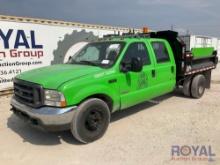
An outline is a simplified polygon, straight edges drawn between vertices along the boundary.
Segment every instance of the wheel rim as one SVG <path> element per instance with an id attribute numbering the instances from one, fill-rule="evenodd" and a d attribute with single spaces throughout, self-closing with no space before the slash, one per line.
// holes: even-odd
<path id="1" fill-rule="evenodd" d="M 93 132 L 93 131 L 97 131 L 101 126 L 103 122 L 103 120 L 102 113 L 100 111 L 96 110 L 91 110 L 88 114 L 86 118 L 85 123 L 86 129 Z"/>
<path id="2" fill-rule="evenodd" d="M 204 91 L 204 87 L 203 86 L 199 86 L 199 94 L 201 95 Z"/>

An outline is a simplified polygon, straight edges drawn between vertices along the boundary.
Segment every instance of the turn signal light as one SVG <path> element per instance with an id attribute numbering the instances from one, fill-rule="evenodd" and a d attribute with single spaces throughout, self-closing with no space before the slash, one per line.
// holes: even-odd
<path id="1" fill-rule="evenodd" d="M 67 101 L 61 101 L 60 103 L 60 107 L 65 107 L 67 105 L 66 102 Z"/>

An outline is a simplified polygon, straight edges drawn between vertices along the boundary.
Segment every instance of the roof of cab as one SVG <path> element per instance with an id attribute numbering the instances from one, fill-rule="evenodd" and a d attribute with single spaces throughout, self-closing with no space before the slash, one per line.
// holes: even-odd
<path id="1" fill-rule="evenodd" d="M 133 42 L 144 41 L 149 40 L 147 41 L 152 40 L 163 40 L 165 39 L 157 38 L 153 38 L 147 37 L 149 38 L 145 37 L 109 37 L 107 38 L 103 38 L 98 40 L 104 42 L 102 41 L 112 42 L 110 41 L 115 42 Z"/>

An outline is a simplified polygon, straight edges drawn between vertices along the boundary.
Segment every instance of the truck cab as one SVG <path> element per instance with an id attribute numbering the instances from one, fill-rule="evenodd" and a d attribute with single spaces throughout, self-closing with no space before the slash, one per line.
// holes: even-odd
<path id="1" fill-rule="evenodd" d="M 17 76 L 14 80 L 14 95 L 11 102 L 13 112 L 33 125 L 49 130 L 66 129 L 70 129 L 74 137 L 82 143 L 87 143 L 98 139 L 103 136 L 109 124 L 111 115 L 114 111 L 122 110 L 140 103 L 173 91 L 177 85 L 183 85 L 188 76 L 182 73 L 177 73 L 180 64 L 184 68 L 181 61 L 176 56 L 177 52 L 182 52 L 174 48 L 167 37 L 158 37 L 154 34 L 132 35 L 131 34 L 120 36 L 108 36 L 88 44 L 72 56 L 67 63 L 45 67 L 25 72 Z M 192 81 L 190 77 L 190 85 L 186 86 L 186 91 L 190 92 Z M 196 83 L 205 88 L 206 86 L 200 83 L 200 78 Z M 205 91 L 200 91 L 202 95 Z M 154 35 L 154 37 L 149 36 Z"/>

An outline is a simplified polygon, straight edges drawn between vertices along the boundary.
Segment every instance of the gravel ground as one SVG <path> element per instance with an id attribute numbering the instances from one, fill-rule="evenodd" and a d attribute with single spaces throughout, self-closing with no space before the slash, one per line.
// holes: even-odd
<path id="1" fill-rule="evenodd" d="M 87 164 L 92 165 L 111 164 L 115 165 L 119 164 L 123 164 L 170 165 L 176 164 L 181 165 L 190 164 L 194 165 L 199 164 L 207 164 L 220 165 L 220 84 L 220 68 L 213 73 L 213 79 L 212 88 L 206 91 L 205 95 L 199 100 L 182 97 L 182 95 L 177 92 L 155 99 L 160 102 L 158 104 L 147 102 L 117 113 L 112 116 L 112 121 L 104 137 L 97 141 L 86 145 L 81 144 L 74 140 L 70 132 L 47 133 L 32 128 L 21 121 L 9 111 L 10 107 L 9 102 L 10 96 L 0 97 L 0 113 L 0 163 L 10 165 L 10 164 L 23 165 L 25 164 L 42 165 L 46 164 L 61 165 Z M 211 146 L 213 151 L 216 155 L 214 158 L 215 161 L 209 161 L 171 160 L 171 145 L 200 145 Z"/>

